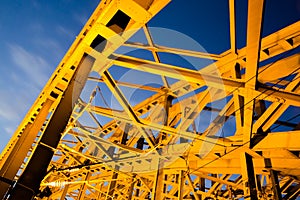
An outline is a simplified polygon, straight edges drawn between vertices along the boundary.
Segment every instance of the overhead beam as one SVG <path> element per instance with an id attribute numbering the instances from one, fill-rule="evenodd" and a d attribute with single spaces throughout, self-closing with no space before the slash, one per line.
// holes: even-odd
<path id="1" fill-rule="evenodd" d="M 218 77 L 213 75 L 200 73 L 198 71 L 180 68 L 172 65 L 157 63 L 127 56 L 119 56 L 113 60 L 114 64 L 124 67 L 140 71 L 148 72 L 152 74 L 160 75 L 162 70 L 164 70 L 164 74 L 169 77 L 176 79 L 182 80 L 188 82 L 197 83 L 201 85 L 206 85 L 210 87 L 217 88 L 223 90 L 227 95 L 231 94 L 236 91 L 245 96 L 249 97 L 249 101 L 255 98 L 267 100 L 271 101 L 284 102 L 290 105 L 300 106 L 300 95 L 295 93 L 281 90 L 277 90 L 270 87 L 264 85 L 260 85 L 256 88 L 250 87 L 245 87 L 246 82 L 241 79 L 235 79 L 223 77 Z"/>

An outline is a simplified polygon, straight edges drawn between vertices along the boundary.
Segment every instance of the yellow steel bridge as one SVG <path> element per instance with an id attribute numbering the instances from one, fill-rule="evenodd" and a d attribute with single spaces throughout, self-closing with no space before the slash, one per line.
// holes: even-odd
<path id="1" fill-rule="evenodd" d="M 102 0 L 62 60 L 3 151 L 0 158 L 0 196 L 4 199 L 120 199 L 194 199 L 198 200 L 219 199 L 296 199 L 300 192 L 300 124 L 293 121 L 297 116 L 281 117 L 289 109 L 293 109 L 296 113 L 300 113 L 300 92 L 299 87 L 300 55 L 296 50 L 300 43 L 300 21 L 289 25 L 265 37 L 261 35 L 265 0 L 248 0 L 246 47 L 236 48 L 236 12 L 234 0 L 228 0 L 230 40 L 230 48 L 220 54 L 170 47 L 156 44 L 152 30 L 147 24 L 157 13 L 164 12 L 164 7 L 174 2 L 167 0 Z M 181 64 L 170 64 L 159 57 L 161 53 L 211 61 L 204 67 L 192 69 Z M 152 57 L 147 59 L 136 53 L 120 53 L 122 48 L 128 51 L 141 51 L 149 53 Z M 142 34 L 146 39 L 145 43 L 136 42 L 129 39 L 136 33 Z M 160 80 L 161 85 L 153 83 L 151 79 Z M 167 40 L 177 40 L 170 34 Z M 199 5 L 206 7 L 205 3 L 199 1 Z M 286 129 L 275 129 L 280 126 Z M 145 82 L 138 82 L 142 78 Z"/>

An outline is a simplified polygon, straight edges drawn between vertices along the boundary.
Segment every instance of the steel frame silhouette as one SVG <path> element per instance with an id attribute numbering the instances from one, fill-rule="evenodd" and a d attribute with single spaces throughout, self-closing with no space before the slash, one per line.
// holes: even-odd
<path id="1" fill-rule="evenodd" d="M 286 54 L 300 45 L 300 25 L 299 21 L 263 38 L 261 33 L 264 5 L 264 0 L 252 0 L 248 2 L 247 46 L 239 50 L 236 46 L 234 0 L 229 0 L 230 32 L 230 49 L 219 55 L 163 46 L 155 43 L 146 23 L 168 4 L 169 0 L 107 0 L 101 2 L 76 39 L 0 156 L 0 197 L 11 199 L 154 199 L 296 199 L 300 191 L 299 122 L 292 121 L 299 116 L 281 117 L 289 108 L 300 112 L 299 71 L 299 53 Z M 161 87 L 137 84 L 134 80 L 125 82 L 117 79 L 111 69 L 115 67 L 160 76 L 163 84 Z M 160 53 L 208 59 L 214 63 L 199 70 L 195 70 L 164 63 L 160 59 Z M 119 55 L 116 50 L 121 47 L 139 49 L 150 52 L 154 58 L 150 60 L 129 55 Z M 124 88 L 147 91 L 153 94 L 134 105 L 124 92 Z M 203 132 L 196 127 L 195 121 L 201 113 L 211 113 L 215 116 L 208 124 L 202 123 Z M 115 109 L 108 101 L 100 86 L 107 87 L 122 109 Z M 127 41 L 139 29 L 143 30 L 147 44 Z M 88 82 L 94 82 L 96 86 L 86 98 L 80 97 L 81 92 Z M 224 136 L 222 129 L 232 122 L 235 128 Z M 226 102 L 222 108 L 214 107 L 213 103 L 222 100 Z M 263 66 L 261 62 L 276 59 L 277 60 Z M 284 127 L 286 131 L 277 131 L 278 126 Z M 168 77 L 178 81 L 172 83 L 168 82 Z M 93 76 L 90 71 L 97 72 L 98 76 Z M 104 117 L 112 121 L 100 121 Z"/>

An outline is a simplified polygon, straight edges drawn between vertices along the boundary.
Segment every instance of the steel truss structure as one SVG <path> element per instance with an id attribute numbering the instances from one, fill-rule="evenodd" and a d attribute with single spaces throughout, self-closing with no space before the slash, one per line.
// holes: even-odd
<path id="1" fill-rule="evenodd" d="M 170 0 L 102 0 L 61 62 L 0 156 L 0 196 L 7 199 L 167 199 L 296 199 L 300 193 L 299 122 L 295 121 L 299 115 L 283 117 L 292 110 L 296 113 L 300 111 L 299 67 L 300 53 L 292 53 L 300 45 L 300 22 L 296 22 L 266 37 L 261 37 L 264 4 L 264 0 L 249 0 L 248 5 L 247 46 L 239 50 L 236 46 L 234 0 L 229 0 L 230 22 L 230 49 L 218 55 L 209 53 L 156 45 L 146 23 L 168 4 Z M 211 64 L 197 70 L 165 63 L 159 58 L 161 53 L 211 60 Z M 151 76 L 160 77 L 162 85 L 136 83 L 134 76 L 124 81 L 117 74 L 130 71 L 145 77 Z M 117 52 L 121 48 L 128 48 L 150 52 L 153 58 L 147 59 L 129 54 L 123 55 Z M 143 44 L 127 40 L 139 30 L 144 33 L 147 43 Z M 210 120 L 202 120 L 198 123 L 200 116 L 209 116 Z M 88 91 L 88 83 L 94 83 L 94 87 Z M 81 94 L 82 90 L 90 92 L 86 95 Z M 127 96 L 129 90 L 134 91 L 131 96 Z M 117 105 L 110 104 L 111 98 Z"/>

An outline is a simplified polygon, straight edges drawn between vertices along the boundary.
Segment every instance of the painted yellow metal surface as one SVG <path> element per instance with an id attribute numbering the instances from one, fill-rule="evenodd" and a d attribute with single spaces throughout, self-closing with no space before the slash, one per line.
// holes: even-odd
<path id="1" fill-rule="evenodd" d="M 31 191 L 34 198 L 43 199 L 203 199 L 296 199 L 300 192 L 300 161 L 299 124 L 288 118 L 282 119 L 282 115 L 289 109 L 299 110 L 300 105 L 299 74 L 300 70 L 299 53 L 283 57 L 270 64 L 259 64 L 300 46 L 300 25 L 299 21 L 265 37 L 261 37 L 264 4 L 263 0 L 248 1 L 247 45 L 239 50 L 236 46 L 235 4 L 234 0 L 229 0 L 230 38 L 230 49 L 220 54 L 201 52 L 164 46 L 155 43 L 147 23 L 171 1 L 167 0 L 107 0 L 101 2 L 63 59 L 6 147 L 0 155 L 0 176 L 8 180 L 16 180 L 15 184 L 11 186 L 8 182 L 0 182 L 0 195 L 13 199 L 16 191 L 26 192 Z M 94 83 L 86 98 L 73 99 L 74 107 L 72 112 L 56 144 L 52 144 L 51 137 L 46 131 L 48 126 L 55 118 L 55 113 L 64 100 L 72 82 L 85 84 L 83 75 L 79 72 L 82 60 L 87 56 L 93 57 L 91 74 L 87 78 L 87 84 Z M 162 62 L 159 53 L 173 54 L 211 60 L 213 63 L 199 70 L 191 69 Z M 43 175 L 37 189 L 30 185 L 23 185 L 25 177 L 32 175 L 29 169 L 40 161 L 35 156 L 38 148 L 44 148 L 53 153 L 53 157 L 50 163 L 45 163 L 47 172 L 36 171 L 37 175 Z M 152 84 L 141 84 L 135 81 L 135 76 L 125 79 L 115 78 L 114 68 L 146 77 L 158 77 L 161 81 L 161 86 L 157 87 Z M 131 55 L 122 55 L 117 51 L 121 47 L 147 51 L 154 57 L 150 60 Z M 143 31 L 148 44 L 135 43 L 127 40 L 139 30 Z M 150 95 L 135 97 L 142 100 L 130 99 L 129 88 L 138 91 L 148 91 Z M 211 121 L 197 126 L 196 121 L 204 114 L 210 113 Z M 286 126 L 289 131 L 273 131 L 279 126 Z M 224 135 L 223 129 L 231 127 L 229 135 Z M 110 91 L 104 94 L 103 87 Z M 280 70 L 279 66 L 284 66 L 284 70 Z M 107 98 L 109 93 L 114 98 Z M 170 78 L 176 80 L 171 83 Z"/>

